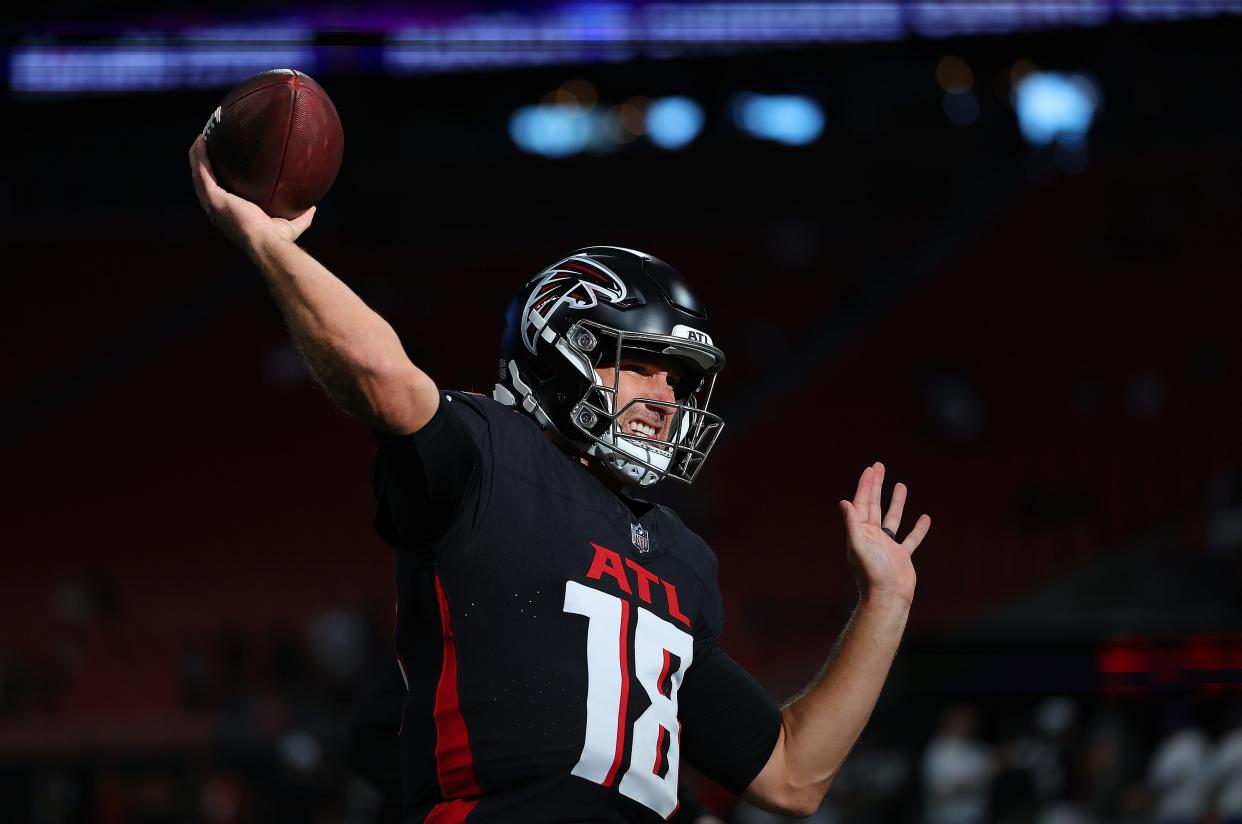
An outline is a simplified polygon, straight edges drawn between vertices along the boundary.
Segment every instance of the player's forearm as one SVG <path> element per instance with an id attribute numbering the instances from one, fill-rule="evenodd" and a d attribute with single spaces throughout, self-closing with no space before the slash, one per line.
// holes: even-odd
<path id="1" fill-rule="evenodd" d="M 433 382 L 410 362 L 393 328 L 337 277 L 295 243 L 269 233 L 251 239 L 245 249 L 260 270 L 289 327 L 291 335 L 316 379 L 343 410 L 377 429 L 405 433 L 421 426 L 434 412 L 437 395 Z"/>
<path id="2" fill-rule="evenodd" d="M 844 631 L 836 648 L 820 675 L 811 686 L 783 708 L 782 739 L 785 785 L 798 810 L 813 811 L 818 805 L 868 721 L 889 672 L 908 618 L 909 604 L 898 598 L 862 600 Z"/>

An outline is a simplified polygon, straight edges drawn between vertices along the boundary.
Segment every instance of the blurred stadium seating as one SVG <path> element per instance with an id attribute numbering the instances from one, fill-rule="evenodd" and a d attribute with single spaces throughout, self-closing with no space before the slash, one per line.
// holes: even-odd
<path id="1" fill-rule="evenodd" d="M 920 589 L 906 650 L 875 722 L 874 742 L 908 758 L 900 798 L 870 820 L 907 820 L 919 806 L 914 761 L 943 705 L 968 699 L 984 710 L 984 737 L 996 744 L 1047 695 L 1074 694 L 1084 719 L 1120 712 L 1136 740 L 1129 779 L 1139 782 L 1173 695 L 1187 699 L 1209 729 L 1222 733 L 1240 687 L 1242 444 L 1236 247 L 1239 111 L 1232 105 L 1236 20 L 785 51 L 431 77 L 340 76 L 330 85 L 348 134 L 345 166 L 305 244 L 399 327 L 411 355 L 443 384 L 488 392 L 502 306 L 517 283 L 566 249 L 603 241 L 652 250 L 701 283 L 730 362 L 719 387 L 726 434 L 696 489 L 663 492 L 719 553 L 731 651 L 782 698 L 813 675 L 854 601 L 835 510 L 862 465 L 879 458 L 912 487 L 911 508 L 934 514 L 934 536 L 919 553 Z M 182 154 L 221 92 L 3 100 L 11 167 L 0 190 L 6 294 L 3 403 L 5 584 L 0 602 L 0 741 L 6 821 L 57 795 L 57 776 L 87 794 L 96 820 L 136 820 L 170 796 L 246 810 L 208 820 L 291 820 L 310 810 L 373 810 L 378 802 L 344 777 L 342 732 L 369 668 L 385 658 L 392 595 L 390 552 L 370 531 L 369 434 L 336 412 L 308 380 L 257 277 L 213 233 L 193 202 Z M 557 160 L 525 155 L 508 141 L 508 113 L 583 74 L 605 101 L 691 92 L 708 110 L 703 135 L 680 153 L 645 144 Z M 1008 71 L 1018 58 L 1094 74 L 1106 99 L 1081 169 L 1021 140 L 1008 99 Z M 828 110 L 826 136 L 805 148 L 751 142 L 726 123 L 732 93 L 758 87 L 817 95 Z M 949 50 L 973 65 L 981 111 L 973 126 L 946 118 L 934 67 Z"/>

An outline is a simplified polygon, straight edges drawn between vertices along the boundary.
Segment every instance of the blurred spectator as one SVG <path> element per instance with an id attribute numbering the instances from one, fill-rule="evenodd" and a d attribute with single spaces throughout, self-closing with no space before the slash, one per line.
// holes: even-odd
<path id="1" fill-rule="evenodd" d="M 1145 766 L 1145 751 L 1122 711 L 1117 706 L 1106 706 L 1097 715 L 1084 746 L 1082 757 L 1084 788 L 1083 800 L 1095 818 L 1107 821 L 1120 819 L 1138 812 L 1143 808 L 1143 792 L 1139 779 Z"/>
<path id="2" fill-rule="evenodd" d="M 998 768 L 991 789 L 989 821 L 1012 824 L 1022 822 L 1075 821 L 1081 818 L 1077 805 L 1068 801 L 1072 754 L 1076 745 L 1078 709 L 1072 700 L 1064 697 L 1050 697 L 1037 704 L 1030 719 L 1030 731 L 1023 725 L 1016 725 L 997 748 Z"/>
<path id="3" fill-rule="evenodd" d="M 1048 750 L 1038 738 L 1024 734 L 1020 729 L 1013 729 L 1003 738 L 997 750 L 997 771 L 990 788 L 990 809 L 988 820 L 997 824 L 1032 824 L 1039 807 L 1039 797 L 1036 777 L 1047 760 Z"/>
<path id="4" fill-rule="evenodd" d="M 1036 707 L 1033 720 L 1036 733 L 1036 752 L 1032 754 L 1031 766 L 1036 789 L 1040 799 L 1045 802 L 1064 797 L 1070 786 L 1070 751 L 1076 744 L 1078 709 L 1074 701 L 1062 696 L 1046 698 Z"/>
<path id="5" fill-rule="evenodd" d="M 927 821 L 931 824 L 980 824 L 986 820 L 989 798 L 989 784 L 996 770 L 996 761 L 990 749 L 978 740 L 978 713 L 972 706 L 958 705 L 943 713 L 937 734 L 929 744 L 923 758 L 923 776 Z"/>
<path id="6" fill-rule="evenodd" d="M 911 760 L 906 753 L 877 744 L 875 735 L 871 734 L 858 743 L 836 777 L 821 810 L 834 814 L 835 819 L 857 824 L 876 824 L 893 820 L 898 814 L 896 806 L 902 799 L 903 792 L 911 781 Z"/>
<path id="7" fill-rule="evenodd" d="M 349 683 L 360 674 L 365 664 L 368 651 L 368 629 L 364 616 L 350 608 L 339 608 L 326 611 L 313 619 L 308 630 L 308 645 L 312 660 L 321 674 L 333 683 Z"/>
<path id="8" fill-rule="evenodd" d="M 1242 704 L 1231 711 L 1229 727 L 1210 755 L 1210 770 L 1215 787 L 1215 811 L 1221 824 L 1242 824 Z"/>
<path id="9" fill-rule="evenodd" d="M 1191 724 L 1184 707 L 1176 707 L 1170 713 L 1169 734 L 1157 747 L 1151 759 L 1148 774 L 1148 784 L 1156 799 L 1152 820 L 1160 824 L 1195 824 L 1207 813 L 1211 785 L 1209 771 L 1209 741 L 1204 732 Z"/>

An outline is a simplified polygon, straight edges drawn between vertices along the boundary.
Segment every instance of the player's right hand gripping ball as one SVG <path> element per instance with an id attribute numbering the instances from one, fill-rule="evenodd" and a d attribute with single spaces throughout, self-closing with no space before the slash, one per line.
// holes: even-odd
<path id="1" fill-rule="evenodd" d="M 292 219 L 319 201 L 333 184 L 343 157 L 343 132 L 336 109 L 325 91 L 309 76 L 293 69 L 275 69 L 253 76 L 229 92 L 203 129 L 207 151 L 215 177 L 222 188 L 260 206 L 269 216 Z"/>

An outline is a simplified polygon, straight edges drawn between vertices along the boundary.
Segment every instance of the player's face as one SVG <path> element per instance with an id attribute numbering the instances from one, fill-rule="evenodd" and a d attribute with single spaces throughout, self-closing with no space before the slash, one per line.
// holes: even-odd
<path id="1" fill-rule="evenodd" d="M 675 388 L 683 377 L 683 369 L 676 361 L 656 354 L 627 354 L 622 354 L 619 371 L 612 366 L 596 368 L 605 386 L 612 387 L 615 375 L 617 382 L 617 408 L 623 409 L 635 398 L 675 403 Z M 618 418 L 619 431 L 644 437 L 668 440 L 674 409 L 670 404 L 636 403 Z"/>

